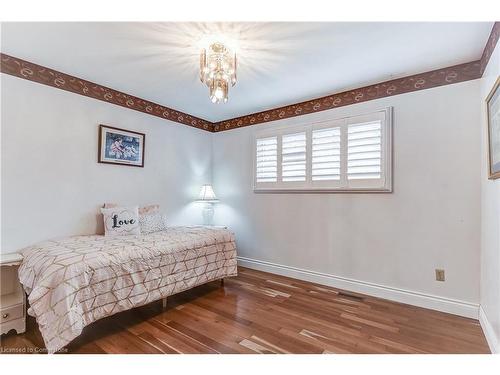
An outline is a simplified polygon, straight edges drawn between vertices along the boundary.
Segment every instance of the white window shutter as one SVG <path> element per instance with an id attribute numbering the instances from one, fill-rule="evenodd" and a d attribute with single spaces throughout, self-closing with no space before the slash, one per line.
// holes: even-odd
<path id="1" fill-rule="evenodd" d="M 260 138 L 256 140 L 256 183 L 269 182 L 277 182 L 277 137 Z"/>
<path id="2" fill-rule="evenodd" d="M 392 192 L 392 107 L 370 113 L 290 127 L 289 126 L 261 131 L 256 134 L 254 191 L 259 192 L 334 192 L 338 191 L 369 192 Z"/>
<path id="3" fill-rule="evenodd" d="M 282 135 L 282 150 L 281 154 L 282 160 L 281 167 L 282 165 L 282 181 L 287 182 L 306 181 L 306 132 L 302 132 L 300 133 Z"/>
<path id="4" fill-rule="evenodd" d="M 373 179 L 381 179 L 382 151 L 382 142 L 381 121 L 368 122 L 370 123 L 352 124 L 348 125 L 347 133 L 347 176 L 348 180 Z"/>
<path id="5" fill-rule="evenodd" d="M 311 175 L 313 181 L 340 180 L 340 151 L 341 153 L 340 127 L 336 127 L 334 128 L 330 128 L 315 130 L 312 131 L 312 162 Z"/>

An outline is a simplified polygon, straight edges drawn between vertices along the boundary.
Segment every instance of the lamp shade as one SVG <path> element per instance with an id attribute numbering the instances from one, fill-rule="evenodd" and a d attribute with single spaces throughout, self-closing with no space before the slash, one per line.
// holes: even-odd
<path id="1" fill-rule="evenodd" d="M 198 200 L 202 201 L 206 201 L 211 202 L 218 201 L 218 200 L 211 185 L 210 184 L 206 184 L 201 187 Z"/>

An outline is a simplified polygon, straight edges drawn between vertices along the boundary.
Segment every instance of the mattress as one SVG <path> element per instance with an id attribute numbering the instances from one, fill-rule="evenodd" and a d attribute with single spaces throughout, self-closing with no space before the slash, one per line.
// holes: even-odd
<path id="1" fill-rule="evenodd" d="M 20 251 L 24 258 L 19 270 L 19 278 L 28 295 L 29 305 L 28 313 L 36 318 L 48 352 L 53 353 L 64 347 L 82 332 L 83 328 L 100 319 L 131 308 L 137 307 L 214 280 L 237 275 L 236 248 L 234 234 L 227 229 L 197 226 L 193 227 L 171 227 L 164 231 L 143 235 L 108 237 L 96 235 L 76 236 L 42 242 Z"/>

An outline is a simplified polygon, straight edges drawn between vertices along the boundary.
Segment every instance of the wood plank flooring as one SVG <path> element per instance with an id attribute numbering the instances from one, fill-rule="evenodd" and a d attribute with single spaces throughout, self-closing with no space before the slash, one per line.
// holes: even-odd
<path id="1" fill-rule="evenodd" d="M 219 282 L 213 282 L 168 298 L 168 307 L 163 311 L 161 301 L 105 318 L 85 328 L 83 333 L 66 348 L 69 353 L 351 353 L 490 353 L 478 321 L 362 295 L 345 292 L 332 288 L 240 267 L 238 277 L 227 279 L 222 288 Z M 43 341 L 34 321 L 30 317 L 27 332 L 21 335 L 10 334 L 1 336 L 0 352 L 31 352 L 43 347 Z"/>

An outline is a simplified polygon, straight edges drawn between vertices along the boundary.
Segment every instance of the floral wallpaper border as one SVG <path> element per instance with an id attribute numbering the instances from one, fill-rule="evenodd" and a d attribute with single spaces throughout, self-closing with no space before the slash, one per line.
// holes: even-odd
<path id="1" fill-rule="evenodd" d="M 481 78 L 486 67 L 500 37 L 500 22 L 495 22 L 493 26 L 488 40 L 485 46 L 480 60 L 405 77 L 319 98 L 299 103 L 239 117 L 218 122 L 214 124 L 214 131 L 216 132 L 269 122 L 321 111 L 362 102 L 435 87 Z"/>
<path id="2" fill-rule="evenodd" d="M 323 97 L 299 103 L 265 111 L 227 120 L 216 123 L 214 127 L 215 132 L 228 130 L 279 120 L 326 110 L 372 100 L 455 83 L 481 78 L 480 67 L 480 60 L 476 61 L 423 73 L 380 83 Z"/>
<path id="3" fill-rule="evenodd" d="M 491 56 L 493 53 L 497 43 L 500 38 L 500 22 L 495 22 L 494 24 L 488 40 L 483 51 L 481 59 L 481 75 L 483 74 L 486 67 L 489 61 Z"/>
<path id="4" fill-rule="evenodd" d="M 224 131 L 293 117 L 372 100 L 481 78 L 484 71 L 500 37 L 500 22 L 495 22 L 480 60 L 470 62 L 388 81 L 319 98 L 265 111 L 247 115 L 214 123 L 125 93 L 48 68 L 2 53 L 0 53 L 0 71 L 4 73 L 117 105 L 190 126 L 212 132 Z"/>
<path id="5" fill-rule="evenodd" d="M 4 73 L 71 92 L 142 112 L 165 119 L 209 131 L 213 131 L 213 123 L 176 110 L 125 93 L 88 81 L 39 65 L 2 53 L 0 55 L 0 71 Z"/>

